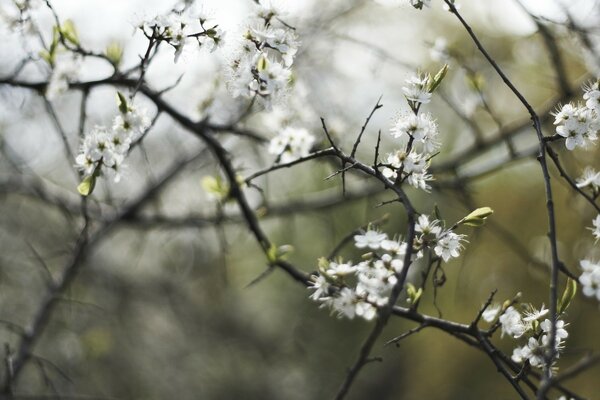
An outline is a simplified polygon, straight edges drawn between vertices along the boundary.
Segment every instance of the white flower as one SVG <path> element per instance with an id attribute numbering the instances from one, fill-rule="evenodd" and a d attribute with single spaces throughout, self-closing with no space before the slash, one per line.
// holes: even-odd
<path id="1" fill-rule="evenodd" d="M 375 230 L 369 230 L 362 235 L 355 235 L 354 238 L 355 242 L 355 246 L 360 249 L 365 248 L 369 248 L 373 250 L 379 249 L 382 245 L 383 241 L 387 239 L 387 235 L 385 233 L 381 233 Z"/>
<path id="2" fill-rule="evenodd" d="M 311 275 L 311 283 L 307 288 L 315 291 L 310 295 L 310 298 L 316 301 L 323 297 L 327 296 L 331 285 L 324 276 L 320 275 Z"/>
<path id="3" fill-rule="evenodd" d="M 499 319 L 502 329 L 502 337 L 506 334 L 515 338 L 521 337 L 527 330 L 527 326 L 523 322 L 521 315 L 513 306 L 509 306 L 505 311 L 500 317 Z"/>
<path id="4" fill-rule="evenodd" d="M 418 217 L 415 227 L 416 232 L 420 232 L 424 235 L 432 234 L 437 236 L 441 233 L 441 228 L 439 225 L 439 221 L 434 219 L 430 221 L 428 216 L 423 214 Z"/>
<path id="5" fill-rule="evenodd" d="M 450 56 L 448 50 L 447 44 L 447 40 L 443 37 L 437 37 L 429 53 L 432 60 L 438 62 L 445 62 L 449 60 Z"/>
<path id="6" fill-rule="evenodd" d="M 378 309 L 371 304 L 363 301 L 358 301 L 360 302 L 356 303 L 356 307 L 355 311 L 356 315 L 362 317 L 366 320 L 369 321 L 375 318 Z"/>
<path id="7" fill-rule="evenodd" d="M 558 320 L 555 325 L 556 331 L 556 348 L 559 349 L 562 341 L 568 337 L 568 332 L 564 328 L 566 325 L 563 320 Z M 546 319 L 540 324 L 541 330 L 547 334 L 542 336 L 542 342 L 544 345 L 548 345 L 551 326 L 551 323 L 549 319 Z"/>
<path id="8" fill-rule="evenodd" d="M 332 299 L 331 304 L 333 311 L 337 312 L 339 318 L 340 317 L 344 316 L 351 319 L 355 317 L 356 311 L 356 304 L 358 300 L 356 293 L 348 287 L 343 287 L 336 296 Z"/>
<path id="9" fill-rule="evenodd" d="M 583 188 L 589 186 L 594 190 L 598 190 L 600 187 L 600 172 L 596 172 L 593 168 L 587 167 L 583 170 L 583 174 L 577 181 L 577 188 Z"/>
<path id="10" fill-rule="evenodd" d="M 600 238 L 600 214 L 592 221 L 593 227 L 592 229 L 591 227 L 592 233 L 596 239 L 597 240 L 599 240 Z"/>
<path id="11" fill-rule="evenodd" d="M 600 302 L 600 263 L 596 263 L 589 260 L 580 260 L 580 265 L 583 270 L 583 274 L 579 277 L 579 281 L 582 286 L 582 291 L 585 296 L 592 297 L 596 297 Z"/>
<path id="12" fill-rule="evenodd" d="M 452 258 L 456 258 L 460 256 L 460 251 L 463 247 L 460 241 L 464 241 L 464 235 L 460 235 L 455 233 L 451 231 L 447 231 L 439 235 L 435 248 L 434 249 L 436 255 L 441 257 L 446 263 Z"/>
<path id="13" fill-rule="evenodd" d="M 137 141 L 146 131 L 150 125 L 150 120 L 145 109 L 140 109 L 129 104 L 127 113 L 121 113 L 115 117 L 112 128 L 114 132 L 127 138 L 131 142 Z"/>
<path id="14" fill-rule="evenodd" d="M 595 111 L 585 107 L 580 107 L 576 108 L 570 104 L 568 104 L 562 107 L 561 111 L 555 114 L 555 124 L 557 124 L 556 133 L 566 138 L 565 145 L 569 151 L 579 147 L 585 147 L 591 142 L 597 139 L 598 126 L 599 122 Z"/>
<path id="15" fill-rule="evenodd" d="M 437 126 L 430 113 L 419 113 L 418 115 L 412 114 L 398 118 L 394 125 L 390 131 L 392 136 L 396 138 L 412 137 L 416 143 L 421 143 L 425 152 L 431 154 L 439 149 L 440 144 L 436 139 L 438 132 Z"/>
<path id="16" fill-rule="evenodd" d="M 586 100 L 586 107 L 593 110 L 598 111 L 600 110 L 600 91 L 598 87 L 598 82 L 596 82 L 590 86 L 584 87 L 583 99 Z"/>
<path id="17" fill-rule="evenodd" d="M 423 6 L 430 7 L 430 4 L 431 0 L 410 0 L 410 4 L 415 8 L 420 10 L 421 8 L 422 10 Z"/>
<path id="18" fill-rule="evenodd" d="M 300 128 L 286 127 L 275 137 L 270 141 L 269 145 L 268 152 L 279 157 L 279 161 L 283 163 L 287 163 L 310 154 L 310 151 L 315 141 L 314 136 L 309 133 L 306 129 Z"/>
<path id="19" fill-rule="evenodd" d="M 515 362 L 520 363 L 527 361 L 529 361 L 530 365 L 534 367 L 539 367 L 543 365 L 544 361 L 544 348 L 542 344 L 532 336 L 528 341 L 527 345 L 520 348 L 514 349 L 511 359 Z"/>
<path id="20" fill-rule="evenodd" d="M 483 320 L 489 323 L 493 322 L 497 316 L 501 309 L 501 306 L 499 304 L 492 306 L 488 306 L 488 307 L 482 314 L 482 316 Z"/>
<path id="21" fill-rule="evenodd" d="M 402 88 L 402 90 L 406 98 L 410 101 L 423 104 L 429 103 L 432 96 L 428 89 L 429 82 L 430 78 L 428 74 L 418 74 L 406 80 L 407 85 Z"/>
<path id="22" fill-rule="evenodd" d="M 332 261 L 329 265 L 329 269 L 327 271 L 327 275 L 334 276 L 343 276 L 352 274 L 355 272 L 357 268 L 350 263 L 340 263 L 340 264 L 333 262 Z"/>
<path id="23" fill-rule="evenodd" d="M 45 94 L 49 101 L 56 99 L 60 95 L 67 91 L 70 83 L 74 81 L 78 78 L 80 67 L 80 59 L 71 53 L 67 53 L 56 57 L 54 63 L 52 71 Z"/>
<path id="24" fill-rule="evenodd" d="M 542 307 L 538 310 L 532 307 L 531 306 L 529 310 L 524 312 L 523 322 L 528 322 L 528 323 L 539 319 L 547 314 L 548 314 L 549 310 L 545 308 L 543 304 Z"/>

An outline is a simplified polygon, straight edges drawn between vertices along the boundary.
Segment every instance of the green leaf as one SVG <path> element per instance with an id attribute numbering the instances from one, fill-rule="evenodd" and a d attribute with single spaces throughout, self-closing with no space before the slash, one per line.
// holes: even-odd
<path id="1" fill-rule="evenodd" d="M 267 258 L 270 264 L 273 264 L 277 262 L 278 258 L 278 249 L 276 245 L 272 243 L 266 253 Z"/>
<path id="2" fill-rule="evenodd" d="M 559 315 L 565 312 L 568 307 L 575 296 L 577 291 L 577 282 L 569 278 L 568 278 L 565 289 L 561 298 L 558 305 L 558 313 Z"/>
<path id="3" fill-rule="evenodd" d="M 475 210 L 461 220 L 458 224 L 464 224 L 469 226 L 478 227 L 484 225 L 485 221 L 487 217 L 493 214 L 493 210 L 489 207 L 483 207 Z"/>
<path id="4" fill-rule="evenodd" d="M 39 52 L 39 56 L 43 59 L 52 67 L 54 64 L 54 55 L 49 52 L 46 50 L 42 50 Z"/>
<path id="5" fill-rule="evenodd" d="M 449 64 L 445 64 L 432 79 L 429 84 L 429 93 L 433 93 L 436 88 L 440 85 L 446 74 L 449 68 Z"/>
<path id="6" fill-rule="evenodd" d="M 64 22 L 61 28 L 61 32 L 64 38 L 68 41 L 75 45 L 79 45 L 78 33 L 72 20 L 69 19 Z"/>
<path id="7" fill-rule="evenodd" d="M 118 66 L 120 63 L 122 59 L 123 53 L 123 47 L 117 42 L 112 42 L 106 47 L 105 51 L 105 55 L 113 65 Z"/>
<path id="8" fill-rule="evenodd" d="M 129 108 L 126 97 L 121 93 L 122 92 L 117 91 L 118 102 L 118 106 L 119 110 L 122 114 L 124 114 L 128 113 L 129 109 Z"/>
<path id="9" fill-rule="evenodd" d="M 408 302 L 411 304 L 415 304 L 419 300 L 423 293 L 423 289 L 421 287 L 417 290 L 415 286 L 411 283 L 408 283 L 407 286 Z"/>
<path id="10" fill-rule="evenodd" d="M 96 177 L 94 174 L 83 179 L 81 183 L 78 185 L 77 189 L 80 194 L 81 195 L 85 197 L 89 196 L 93 191 L 95 186 L 96 181 Z"/>

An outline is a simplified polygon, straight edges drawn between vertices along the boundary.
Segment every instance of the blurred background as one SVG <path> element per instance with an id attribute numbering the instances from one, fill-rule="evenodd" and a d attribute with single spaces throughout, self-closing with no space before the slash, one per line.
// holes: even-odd
<path id="1" fill-rule="evenodd" d="M 16 387 L 17 393 L 126 399 L 331 399 L 373 323 L 337 319 L 308 299 L 309 291 L 278 270 L 249 286 L 266 268 L 266 258 L 242 221 L 235 204 L 218 205 L 201 187 L 201 178 L 220 174 L 217 164 L 208 153 L 186 164 L 141 210 L 93 246 L 75 282 L 65 291 Z M 446 222 L 455 222 L 477 207 L 490 206 L 496 213 L 479 229 L 461 228 L 470 238 L 463 255 L 445 266 L 446 283 L 438 289 L 435 301 L 444 318 L 469 323 L 493 289 L 499 302 L 521 293 L 523 303 L 548 304 L 549 252 L 543 180 L 535 156 L 536 140 L 526 112 L 483 59 L 457 20 L 437 0 L 420 12 L 401 0 L 280 2 L 302 43 L 294 65 L 294 85 L 285 101 L 270 111 L 255 110 L 241 124 L 270 139 L 286 124 L 305 127 L 326 147 L 318 117 L 324 117 L 342 148 L 349 150 L 365 119 L 381 95 L 384 107 L 374 114 L 356 157 L 371 163 L 378 130 L 382 131 L 382 155 L 394 149 L 389 130 L 396 115 L 410 111 L 400 89 L 417 68 L 434 73 L 446 62 L 451 70 L 427 109 L 438 119 L 443 147 L 431 166 L 436 179 L 432 192 L 408 191 L 419 212 L 431 213 L 436 204 Z M 49 277 L 58 277 L 71 256 L 82 222 L 74 161 L 66 156 L 54 121 L 39 94 L 0 84 L 0 321 L 0 343 L 14 349 L 20 337 L 9 326 L 28 327 L 47 290 Z M 543 118 L 560 103 L 581 99 L 581 85 L 597 76 L 600 8 L 597 1 L 552 1 L 460 0 L 460 10 L 490 52 Z M 364 176 L 348 174 L 345 198 L 338 178 L 325 180 L 338 166 L 316 161 L 275 172 L 254 182 L 264 190 L 245 189 L 253 207 L 260 210 L 261 224 L 274 243 L 294 246 L 288 260 L 308 272 L 350 232 L 387 214 L 390 220 L 380 228 L 391 236 L 405 232 L 405 216 L 399 204 L 378 205 L 393 197 Z M 373 354 L 384 359 L 363 369 L 348 399 L 513 399 L 517 397 L 486 356 L 443 332 L 428 328 L 395 346 L 383 347 L 384 342 L 416 325 L 407 321 L 392 318 Z M 249 0 L 217 0 L 201 3 L 226 32 L 224 48 L 213 53 L 187 50 L 176 65 L 170 48 L 160 52 L 146 73 L 150 87 L 160 90 L 182 80 L 164 97 L 189 117 L 227 123 L 245 107 L 226 90 L 226 65 L 254 4 Z M 99 225 L 158 180 L 174 163 L 203 148 L 201 142 L 163 114 L 143 142 L 129 157 L 128 168 L 119 184 L 102 179 L 89 202 L 91 220 Z M 164 0 L 93 1 L 53 0 L 52 4 L 61 18 L 74 20 L 82 46 L 100 52 L 113 42 L 124 48 L 122 69 L 135 65 L 146 48 L 145 38 L 133 28 L 139 20 L 169 11 L 175 4 Z M 597 256 L 589 227 L 595 214 L 552 168 L 561 259 L 578 275 L 580 258 Z M 590 351 L 600 352 L 599 302 L 578 295 L 567 314 L 569 335 L 558 366 L 565 369 Z M 12 1 L 1 0 L 0 76 L 8 76 L 26 55 L 39 51 L 39 42 L 8 25 L 15 8 Z M 222 139 L 242 177 L 274 163 L 264 146 L 227 134 Z M 71 148 L 77 149 L 82 92 L 74 89 L 52 102 Z M 85 128 L 109 121 L 116 112 L 114 87 L 97 87 L 88 93 Z M 579 178 L 585 166 L 600 168 L 597 148 L 567 152 L 561 142 L 553 145 L 570 176 Z M 600 399 L 599 367 L 581 374 L 566 385 L 587 399 Z M 111 74 L 100 62 L 85 60 L 82 65 L 80 80 L 98 79 Z M 42 1 L 32 16 L 48 41 L 54 21 Z M 49 70 L 41 59 L 22 72 L 22 80 L 47 80 Z M 561 82 L 541 31 L 548 32 L 563 61 L 565 73 Z M 419 311 L 438 316 L 430 281 Z M 517 342 L 498 335 L 493 342 L 510 355 Z M 135 99 L 154 113 L 153 105 L 140 95 Z M 554 134 L 551 117 L 544 124 L 545 135 Z M 360 254 L 345 247 L 343 257 L 356 259 Z M 409 279 L 418 283 L 418 263 Z"/>

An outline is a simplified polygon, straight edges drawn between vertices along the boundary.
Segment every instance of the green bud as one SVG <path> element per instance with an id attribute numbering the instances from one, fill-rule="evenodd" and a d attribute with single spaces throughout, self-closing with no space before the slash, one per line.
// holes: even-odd
<path id="1" fill-rule="evenodd" d="M 93 191 L 95 186 L 96 181 L 96 177 L 93 173 L 93 175 L 87 177 L 83 179 L 81 183 L 78 185 L 77 189 L 80 194 L 81 195 L 85 197 L 89 196 Z"/>
<path id="2" fill-rule="evenodd" d="M 428 92 L 433 93 L 436 88 L 440 85 L 446 74 L 449 68 L 449 64 L 445 64 L 431 80 L 430 78 L 429 88 Z"/>
<path id="3" fill-rule="evenodd" d="M 123 47 L 117 42 L 112 42 L 106 47 L 105 51 L 105 55 L 113 65 L 118 66 L 120 63 L 122 59 L 123 53 Z"/>
<path id="4" fill-rule="evenodd" d="M 72 20 L 66 20 L 63 24 L 61 28 L 61 33 L 65 40 L 69 41 L 70 42 L 75 45 L 79 45 L 79 41 L 77 31 L 74 24 Z"/>
<path id="5" fill-rule="evenodd" d="M 128 103 L 126 98 L 121 92 L 117 91 L 117 99 L 119 111 L 123 114 L 124 114 L 128 113 L 129 109 Z"/>
<path id="6" fill-rule="evenodd" d="M 561 298 L 558 305 L 558 313 L 559 315 L 565 312 L 572 300 L 575 296 L 577 291 L 577 282 L 569 278 L 568 278 L 565 289 Z"/>
<path id="7" fill-rule="evenodd" d="M 493 214 L 493 210 L 489 207 L 483 207 L 475 210 L 461 220 L 458 224 L 463 224 L 476 227 L 481 226 L 485 223 L 486 218 L 492 214 Z"/>

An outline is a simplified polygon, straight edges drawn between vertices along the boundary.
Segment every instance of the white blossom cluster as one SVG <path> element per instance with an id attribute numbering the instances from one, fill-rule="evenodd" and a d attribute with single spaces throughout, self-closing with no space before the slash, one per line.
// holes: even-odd
<path id="1" fill-rule="evenodd" d="M 270 109 L 274 100 L 280 97 L 289 85 L 292 77 L 291 67 L 298 49 L 299 44 L 294 30 L 281 21 L 281 12 L 270 6 L 260 3 L 252 22 L 247 29 L 236 55 L 231 63 L 231 74 L 229 86 L 233 96 L 250 98 L 262 104 L 265 108 Z"/>
<path id="2" fill-rule="evenodd" d="M 586 105 L 569 103 L 562 106 L 560 110 L 554 114 L 555 118 L 554 124 L 557 125 L 556 129 L 556 133 L 565 138 L 565 145 L 568 150 L 573 150 L 577 147 L 586 147 L 597 140 L 598 134 L 600 127 L 600 119 L 598 113 L 600 110 L 600 93 L 598 81 L 584 88 L 583 98 Z"/>
<path id="3" fill-rule="evenodd" d="M 69 52 L 67 53 L 62 53 L 55 58 L 52 67 L 52 71 L 45 92 L 46 98 L 51 101 L 57 99 L 59 96 L 67 91 L 70 83 L 74 82 L 79 76 L 81 61 L 79 57 L 73 53 Z"/>
<path id="4" fill-rule="evenodd" d="M 592 167 L 586 167 L 583 172 L 582 176 L 577 180 L 577 188 L 587 188 L 591 189 L 592 193 L 596 196 L 599 192 L 600 186 L 600 172 L 595 171 Z"/>
<path id="5" fill-rule="evenodd" d="M 410 185 L 429 192 L 430 187 L 427 182 L 434 179 L 428 171 L 430 161 L 439 149 L 441 144 L 437 139 L 439 133 L 437 124 L 430 113 L 419 112 L 420 106 L 429 102 L 431 98 L 431 89 L 432 79 L 429 74 L 417 74 L 406 81 L 407 85 L 403 89 L 404 94 L 413 112 L 408 115 L 402 115 L 397 118 L 390 130 L 391 136 L 398 140 L 403 148 L 388 155 L 384 162 L 385 168 L 381 171 L 385 177 L 395 181 L 399 179 L 406 180 Z"/>
<path id="6" fill-rule="evenodd" d="M 506 335 L 516 339 L 523 338 L 527 340 L 523 346 L 519 346 L 514 349 L 511 359 L 515 362 L 520 363 L 529 362 L 530 366 L 541 368 L 544 364 L 544 355 L 549 344 L 550 338 L 551 320 L 544 317 L 548 314 L 549 310 L 542 306 L 539 310 L 529 305 L 520 311 L 514 306 L 509 306 L 498 318 L 502 331 L 502 336 Z M 568 338 L 568 333 L 565 328 L 566 324 L 563 320 L 557 320 L 555 325 L 556 333 L 555 347 L 558 352 L 564 348 L 564 339 Z M 495 315 L 488 315 L 487 321 L 490 322 L 495 319 L 500 310 L 499 306 L 493 308 Z"/>
<path id="7" fill-rule="evenodd" d="M 315 141 L 315 137 L 305 129 L 287 126 L 281 132 L 270 141 L 268 149 L 269 153 L 277 156 L 276 162 L 286 163 L 291 162 L 297 159 L 308 155 Z"/>
<path id="8" fill-rule="evenodd" d="M 168 14 L 158 16 L 150 20 L 142 22 L 138 27 L 150 40 L 163 41 L 167 43 L 175 49 L 174 60 L 177 62 L 185 47 L 191 42 L 195 41 L 202 48 L 212 51 L 222 44 L 224 35 L 223 31 L 207 16 L 204 13 L 193 11 L 190 9 L 182 11 L 174 11 Z"/>
<path id="9" fill-rule="evenodd" d="M 443 229 L 439 220 L 435 219 L 430 219 L 429 215 L 422 214 L 418 218 L 415 228 L 417 235 L 416 241 L 420 247 L 427 247 L 432 248 L 435 254 L 446 262 L 453 258 L 460 257 L 460 252 L 464 247 L 462 243 L 466 240 L 465 235 L 457 234 L 450 229 Z"/>
<path id="10" fill-rule="evenodd" d="M 333 310 L 338 316 L 352 318 L 358 316 L 370 321 L 376 316 L 377 308 L 387 304 L 391 290 L 397 282 L 397 275 L 402 271 L 408 244 L 400 239 L 391 239 L 384 233 L 369 228 L 364 234 L 354 235 L 355 248 L 370 251 L 363 255 L 363 261 L 357 264 L 351 262 L 319 260 L 319 275 L 311 275 L 312 283 L 309 289 L 315 290 L 310 297 Z M 458 256 L 464 240 L 464 235 L 458 235 L 451 231 L 442 229 L 438 220 L 431 220 L 425 215 L 421 215 L 415 227 L 417 233 L 415 239 L 412 260 L 422 258 L 424 248 L 433 249 L 434 253 L 445 261 Z"/>
<path id="11" fill-rule="evenodd" d="M 321 260 L 319 264 L 319 275 L 312 275 L 312 285 L 308 288 L 314 290 L 310 298 L 329 307 L 340 317 L 344 316 L 351 319 L 357 316 L 371 321 L 377 314 L 377 308 L 387 304 L 391 290 L 397 282 L 397 274 L 402 270 L 407 247 L 407 243 L 400 240 L 393 240 L 388 238 L 387 234 L 370 229 L 363 234 L 354 236 L 356 248 L 370 251 L 363 256 L 365 260 L 357 264 L 340 260 L 338 262 Z M 421 254 L 414 254 L 415 259 Z"/>
<path id="12" fill-rule="evenodd" d="M 82 172 L 84 177 L 99 176 L 103 175 L 113 178 L 116 183 L 120 180 L 123 163 L 131 145 L 140 139 L 149 127 L 151 121 L 144 110 L 130 105 L 120 107 L 121 113 L 114 118 L 112 128 L 108 129 L 102 126 L 96 126 L 85 135 L 79 153 L 76 157 L 76 165 Z"/>

